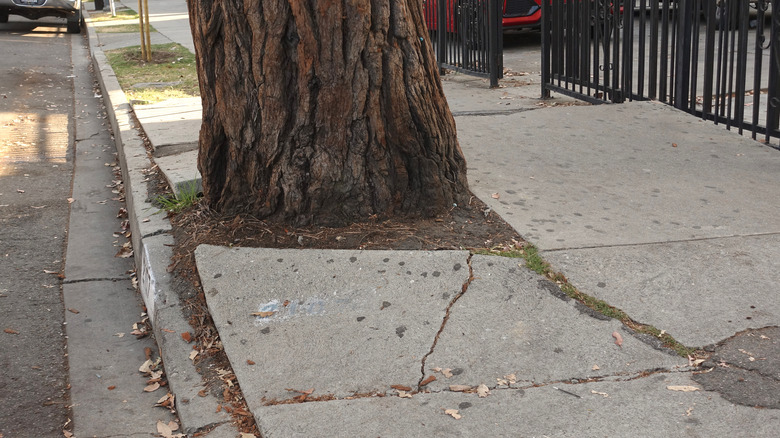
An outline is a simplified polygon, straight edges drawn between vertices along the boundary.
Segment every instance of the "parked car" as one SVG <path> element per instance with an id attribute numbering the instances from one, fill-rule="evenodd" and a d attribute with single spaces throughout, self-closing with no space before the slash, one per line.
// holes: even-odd
<path id="1" fill-rule="evenodd" d="M 502 15 L 502 25 L 504 30 L 517 29 L 530 29 L 539 28 L 541 24 L 541 0 L 503 0 Z M 473 0 L 469 2 L 454 0 L 447 0 L 447 30 L 451 32 L 457 32 L 457 24 L 458 20 L 457 16 L 463 14 L 461 8 L 468 7 L 473 7 L 481 4 L 482 2 Z M 426 23 L 430 30 L 437 30 L 437 18 L 438 0 L 425 0 L 424 11 Z"/>
<path id="2" fill-rule="evenodd" d="M 10 14 L 19 15 L 32 20 L 36 20 L 40 18 L 50 16 L 66 18 L 67 22 L 67 31 L 71 33 L 80 33 L 83 20 L 81 9 L 82 0 L 0 0 L 0 23 L 7 23 Z"/>

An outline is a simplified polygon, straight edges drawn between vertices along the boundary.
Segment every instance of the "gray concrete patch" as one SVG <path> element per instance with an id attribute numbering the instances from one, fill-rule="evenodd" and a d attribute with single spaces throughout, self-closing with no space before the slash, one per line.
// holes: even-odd
<path id="1" fill-rule="evenodd" d="M 133 109 L 155 151 L 155 156 L 161 156 L 193 149 L 197 147 L 199 131 L 200 131 L 202 110 L 200 97 L 193 98 L 180 98 L 147 105 L 135 105 Z"/>
<path id="2" fill-rule="evenodd" d="M 694 379 L 706 389 L 719 392 L 723 397 L 734 403 L 750 406 L 758 406 L 780 410 L 780 327 L 768 327 L 763 329 L 744 331 L 726 340 L 713 348 L 714 352 L 709 360 L 702 365 L 708 371 L 695 374 Z"/>
<path id="3" fill-rule="evenodd" d="M 488 204 L 526 238 L 545 250 L 567 248 L 641 243 L 774 232 L 780 232 L 780 203 L 776 192 L 780 182 L 780 154 L 775 150 L 664 105 L 650 102 L 635 102 L 611 106 L 550 108 L 492 117 L 457 117 L 458 137 L 469 166 L 469 183 L 473 192 Z"/>
<path id="4" fill-rule="evenodd" d="M 474 278 L 465 294 L 452 306 L 449 319 L 432 354 L 426 359 L 426 373 L 438 377 L 430 386 L 431 390 L 443 390 L 452 384 L 476 386 L 480 384 L 495 388 L 498 379 L 514 373 L 519 384 L 536 384 L 560 381 L 583 380 L 613 375 L 629 375 L 660 368 L 669 369 L 687 365 L 687 360 L 656 350 L 635 338 L 616 320 L 600 320 L 580 311 L 573 300 L 565 301 L 553 295 L 544 283 L 557 287 L 524 267 L 523 259 L 474 255 L 471 262 Z M 441 374 L 433 372 L 433 368 L 452 369 L 454 376 L 447 378 Z M 612 335 L 617 330 L 623 338 L 622 348 L 617 346 Z"/>
<path id="5" fill-rule="evenodd" d="M 776 411 L 732 405 L 715 394 L 699 390 L 688 392 L 668 390 L 667 386 L 697 386 L 686 373 L 655 374 L 645 378 L 619 382 L 599 382 L 576 385 L 566 385 L 562 388 L 577 394 L 579 398 L 557 391 L 550 386 L 522 389 L 506 389 L 493 391 L 485 399 L 473 394 L 447 392 L 415 395 L 411 400 L 394 397 L 368 398 L 264 407 L 255 413 L 263 437 L 345 436 L 380 437 L 542 437 L 710 436 L 736 436 L 775 437 L 780 414 Z M 457 409 L 462 418 L 457 420 L 444 413 L 446 409 Z"/>
<path id="6" fill-rule="evenodd" d="M 393 385 L 415 386 L 421 378 L 422 357 L 429 351 L 451 301 L 469 277 L 468 253 L 463 251 L 418 252 L 378 251 L 296 250 L 230 248 L 202 245 L 195 251 L 197 264 L 210 312 L 249 406 L 254 412 L 269 401 L 290 399 L 299 394 L 287 390 L 314 390 L 311 397 L 329 395 L 344 397 L 359 393 L 385 393 Z M 256 317 L 252 312 L 269 312 Z"/>
<path id="7" fill-rule="evenodd" d="M 182 192 L 190 191 L 194 188 L 198 192 L 202 191 L 202 181 L 200 173 L 197 169 L 197 163 L 198 151 L 195 150 L 168 156 L 155 158 L 155 162 L 165 177 L 169 185 L 178 198 Z"/>
<path id="8" fill-rule="evenodd" d="M 563 272 L 574 285 L 584 292 L 602 299 L 626 312 L 635 320 L 665 330 L 679 341 L 688 346 L 699 347 L 718 342 L 742 330 L 775 325 L 780 321 L 780 301 L 777 297 L 777 285 L 780 281 L 780 235 L 739 237 L 675 243 L 543 252 L 543 257 L 551 263 L 554 269 Z"/>

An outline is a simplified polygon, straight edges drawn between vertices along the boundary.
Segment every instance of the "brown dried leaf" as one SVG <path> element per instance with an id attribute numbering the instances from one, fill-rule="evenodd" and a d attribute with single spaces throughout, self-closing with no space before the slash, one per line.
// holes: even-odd
<path id="1" fill-rule="evenodd" d="M 453 374 L 451 369 L 450 368 L 446 368 L 441 371 L 443 375 L 447 378 L 449 378 L 453 377 Z"/>
<path id="2" fill-rule="evenodd" d="M 405 391 L 399 390 L 397 390 L 397 391 L 399 398 L 412 398 L 412 395 Z"/>
<path id="3" fill-rule="evenodd" d="M 7 328 L 3 330 L 5 331 L 4 332 L 8 334 L 19 334 L 19 332 L 13 329 Z"/>
<path id="4" fill-rule="evenodd" d="M 494 193 L 490 196 L 494 199 L 498 199 L 500 198 L 500 194 L 498 193 Z"/>
<path id="5" fill-rule="evenodd" d="M 111 391 L 117 388 L 116 387 L 115 385 L 114 385 L 110 386 L 109 386 L 106 388 L 110 391 Z"/>
<path id="6" fill-rule="evenodd" d="M 181 333 L 181 336 L 184 341 L 188 343 L 192 342 L 192 337 L 191 333 L 187 332 L 183 332 L 185 333 Z"/>
<path id="7" fill-rule="evenodd" d="M 490 393 L 490 391 L 488 387 L 484 384 L 480 384 L 477 388 L 477 393 L 479 397 L 479 398 L 483 398 L 487 397 Z"/>
<path id="8" fill-rule="evenodd" d="M 67 310 L 72 313 L 74 314 L 78 314 L 81 312 L 76 309 L 72 308 L 68 308 Z"/>
<path id="9" fill-rule="evenodd" d="M 457 409 L 446 409 L 445 412 L 445 414 L 449 415 L 456 419 L 461 419 L 462 417 Z"/>
<path id="10" fill-rule="evenodd" d="M 450 385 L 448 390 L 455 392 L 464 392 L 472 390 L 472 386 L 468 385 Z"/>
<path id="11" fill-rule="evenodd" d="M 612 334 L 612 335 L 615 339 L 615 343 L 617 346 L 622 348 L 623 340 L 622 336 L 616 331 L 615 330 Z"/>
<path id="12" fill-rule="evenodd" d="M 700 388 L 692 386 L 667 386 L 667 389 L 674 391 L 687 392 L 691 392 L 700 390 Z"/>
<path id="13" fill-rule="evenodd" d="M 391 385 L 391 388 L 401 391 L 411 391 L 412 389 L 411 387 L 404 385 Z"/>
<path id="14" fill-rule="evenodd" d="M 247 359 L 246 363 L 249 365 L 254 365 L 257 364 L 253 361 L 249 359 Z"/>
<path id="15" fill-rule="evenodd" d="M 156 382 L 147 386 L 142 390 L 145 392 L 151 392 L 155 391 L 160 388 L 160 383 Z"/>
<path id="16" fill-rule="evenodd" d="M 436 377 L 432 375 L 422 381 L 419 386 L 425 386 L 436 380 Z"/>

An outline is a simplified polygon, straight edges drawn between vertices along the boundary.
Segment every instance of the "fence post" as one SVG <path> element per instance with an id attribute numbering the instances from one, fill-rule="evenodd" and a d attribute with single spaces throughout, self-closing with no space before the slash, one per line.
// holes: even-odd
<path id="1" fill-rule="evenodd" d="M 499 51 L 499 37 L 499 33 L 503 31 L 501 20 L 501 15 L 498 8 L 501 6 L 499 0 L 488 0 L 488 30 L 489 40 L 488 47 L 490 84 L 490 88 L 498 88 L 498 80 L 501 75 L 499 71 L 499 66 L 498 57 L 502 55 Z"/>
<path id="2" fill-rule="evenodd" d="M 545 0 L 541 2 L 541 53 L 542 57 L 541 62 L 541 97 L 544 99 L 551 97 L 551 93 L 547 86 L 550 81 L 550 42 L 549 15 L 550 11 L 549 0 Z"/>
<path id="3" fill-rule="evenodd" d="M 437 37 L 437 48 L 436 52 L 440 75 L 445 75 L 445 69 L 443 66 L 446 60 L 447 41 L 446 43 L 447 21 L 446 12 L 448 0 L 437 0 L 436 4 L 437 8 L 435 12 Z"/>
<path id="4" fill-rule="evenodd" d="M 673 107 L 684 110 L 687 108 L 689 99 L 689 89 L 688 85 L 690 81 L 692 30 L 693 23 L 692 16 L 692 0 L 680 0 L 678 3 L 678 8 L 677 46 L 675 50 L 676 57 L 675 62 Z"/>
<path id="5" fill-rule="evenodd" d="M 769 75 L 767 111 L 766 132 L 766 139 L 768 143 L 770 136 L 780 137 L 777 130 L 780 129 L 780 26 L 780 0 L 772 0 L 772 21 L 769 46 L 770 51 L 769 66 Z"/>

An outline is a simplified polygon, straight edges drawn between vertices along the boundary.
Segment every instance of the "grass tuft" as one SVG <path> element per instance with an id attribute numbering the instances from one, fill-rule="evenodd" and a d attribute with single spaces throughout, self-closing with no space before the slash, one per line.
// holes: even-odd
<path id="1" fill-rule="evenodd" d="M 178 197 L 172 194 L 159 195 L 155 198 L 155 202 L 160 206 L 162 210 L 166 211 L 172 214 L 177 214 L 196 205 L 200 202 L 201 194 L 198 190 L 197 183 L 193 181 L 188 184 L 180 190 Z"/>

